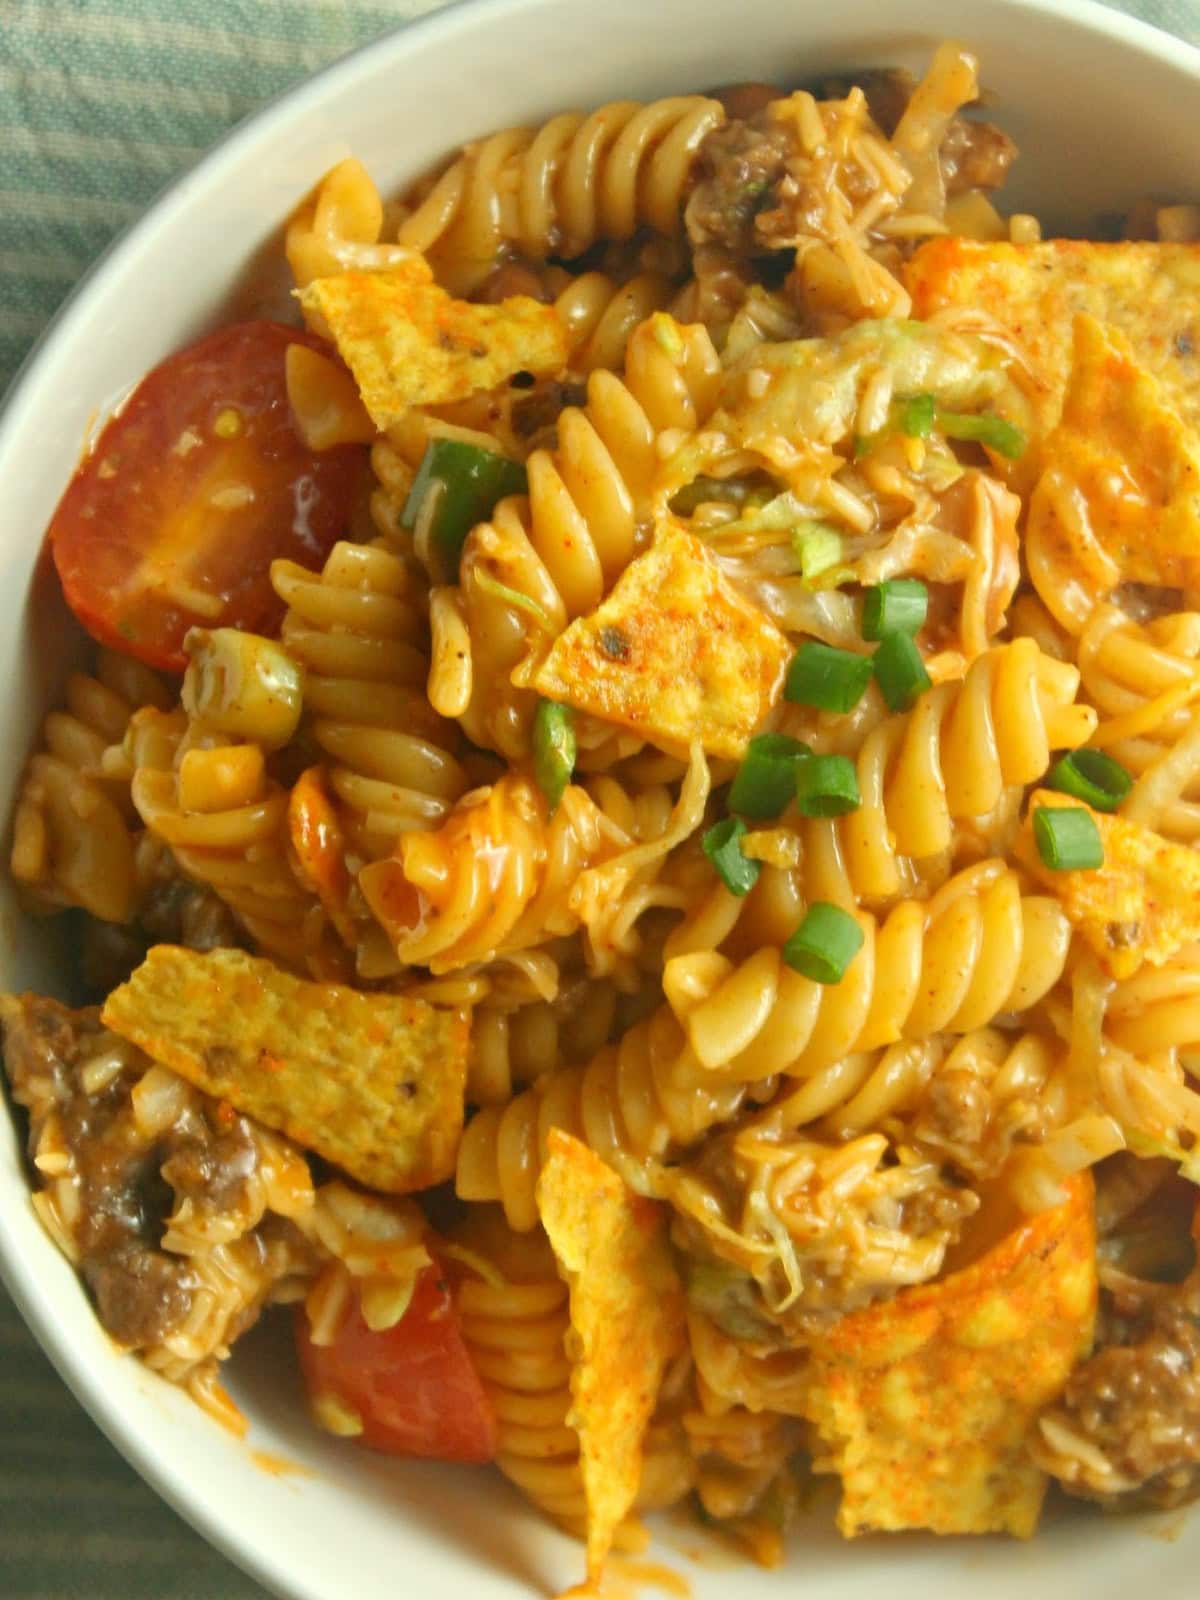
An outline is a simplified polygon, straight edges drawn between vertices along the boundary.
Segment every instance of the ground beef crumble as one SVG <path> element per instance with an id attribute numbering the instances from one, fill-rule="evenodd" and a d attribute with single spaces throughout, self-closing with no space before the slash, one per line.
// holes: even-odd
<path id="1" fill-rule="evenodd" d="M 1119 1480 L 1119 1487 L 1089 1469 L 1059 1474 L 1068 1492 L 1119 1508 L 1169 1508 L 1200 1497 L 1200 1271 L 1194 1271 L 1182 1284 L 1148 1284 L 1131 1279 L 1107 1296 L 1096 1353 L 1075 1370 L 1055 1414 L 1072 1431 L 1101 1453 Z"/>
<path id="2" fill-rule="evenodd" d="M 727 92 L 731 118 L 707 135 L 698 152 L 694 187 L 686 209 L 686 227 L 692 246 L 717 245 L 741 257 L 765 254 L 807 233 L 819 235 L 827 199 L 802 180 L 804 164 L 793 124 L 774 120 L 763 97 L 764 85 L 737 85 Z M 1002 185 L 1018 152 L 1012 139 L 994 124 L 961 116 L 952 120 L 938 155 L 947 197 L 972 189 L 993 189 Z M 820 99 L 844 99 L 856 83 L 864 90 L 870 115 L 886 138 L 894 134 L 916 82 L 905 72 L 881 71 L 825 80 L 815 87 Z M 850 165 L 843 180 L 851 187 L 868 179 Z M 773 92 L 778 99 L 787 93 L 781 89 Z"/>
<path id="3" fill-rule="evenodd" d="M 304 1257 L 309 1249 L 298 1234 L 283 1240 L 278 1230 L 296 1232 L 283 1218 L 263 1217 L 248 1195 L 263 1156 L 253 1125 L 204 1096 L 188 1092 L 186 1108 L 155 1139 L 146 1137 L 135 1115 L 131 1091 L 146 1069 L 146 1060 L 102 1027 L 96 1009 L 72 1010 L 49 998 L 30 995 L 0 999 L 6 1068 L 14 1099 L 30 1113 L 30 1159 L 37 1155 L 48 1121 L 55 1119 L 55 1144 L 71 1156 L 77 1214 L 64 1222 L 78 1254 L 80 1270 L 94 1297 L 102 1324 L 119 1343 L 137 1351 L 160 1345 L 186 1322 L 201 1282 L 196 1258 L 161 1247 L 167 1221 L 187 1200 L 193 1225 L 221 1219 L 225 1238 L 253 1228 L 264 1270 L 264 1290 L 270 1286 L 266 1263 L 282 1271 Z M 259 1296 L 236 1312 L 236 1331 L 252 1322 L 263 1302 Z M 86 1074 L 108 1055 L 115 1070 L 99 1073 L 88 1090 Z"/>

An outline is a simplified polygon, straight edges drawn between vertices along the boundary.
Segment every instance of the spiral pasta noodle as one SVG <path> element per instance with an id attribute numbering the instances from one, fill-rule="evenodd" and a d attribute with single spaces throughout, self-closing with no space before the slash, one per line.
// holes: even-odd
<path id="1" fill-rule="evenodd" d="M 1075 644 L 1083 692 L 1101 715 L 1090 743 L 1108 752 L 1137 780 L 1134 797 L 1123 807 L 1125 814 L 1148 824 L 1170 838 L 1192 843 L 1200 834 L 1200 737 L 1197 733 L 1197 702 L 1200 698 L 1200 614 L 1176 611 L 1140 623 L 1115 606 L 1100 604 L 1092 611 Z"/>
<path id="2" fill-rule="evenodd" d="M 535 1189 L 544 1159 L 546 1134 L 558 1126 L 585 1142 L 639 1192 L 653 1192 L 657 1162 L 689 1146 L 735 1113 L 746 1096 L 746 1085 L 717 1083 L 699 1068 L 687 1048 L 685 1033 L 667 1006 L 631 1028 L 617 1043 L 605 1047 L 585 1066 L 564 1068 L 542 1077 L 505 1106 L 487 1106 L 470 1121 L 464 1133 L 457 1162 L 456 1190 L 464 1201 L 501 1201 L 510 1227 L 522 1233 L 538 1224 Z"/>
<path id="3" fill-rule="evenodd" d="M 518 1007 L 486 1001 L 474 1011 L 467 1084 L 467 1101 L 477 1106 L 508 1104 L 515 1093 L 559 1067 L 590 1059 L 607 1041 L 616 1017 L 617 992 L 611 980 L 582 979 L 565 985 L 553 1001 L 540 1000 Z"/>
<path id="4" fill-rule="evenodd" d="M 100 650 L 94 677 L 75 672 L 67 680 L 64 709 L 51 712 L 43 723 L 40 748 L 31 759 L 17 800 L 10 863 L 14 878 L 26 888 L 31 905 L 50 912 L 66 905 L 80 906 L 104 922 L 125 923 L 134 915 L 139 890 L 133 827 L 137 820 L 130 804 L 128 782 L 120 769 L 106 768 L 106 752 L 122 743 L 132 714 L 145 704 L 165 711 L 171 700 L 161 680 L 141 663 L 107 650 Z"/>
<path id="5" fill-rule="evenodd" d="M 1073 701 L 1079 680 L 1078 670 L 1041 653 L 1032 639 L 1019 639 L 997 646 L 978 657 L 960 683 L 941 684 L 922 696 L 912 712 L 885 720 L 868 734 L 856 756 L 862 807 L 842 819 L 807 819 L 803 825 L 806 886 L 811 898 L 847 905 L 884 902 L 916 888 L 952 856 L 958 822 L 983 818 L 983 841 L 988 842 L 988 819 L 1001 806 L 1006 790 L 1034 782 L 1049 769 L 1052 750 L 1084 744 L 1095 728 L 1096 712 Z"/>
<path id="6" fill-rule="evenodd" d="M 280 635 L 290 654 L 306 668 L 304 702 L 314 740 L 328 759 L 329 785 L 345 809 L 349 842 L 368 860 L 388 854 L 403 832 L 438 823 L 467 786 L 467 776 L 451 751 L 448 730 L 427 704 L 422 688 L 428 662 L 422 646 L 422 595 L 401 557 L 379 546 L 342 542 L 335 546 L 319 575 L 284 559 L 272 564 L 272 584 L 288 608 Z"/>
<path id="7" fill-rule="evenodd" d="M 764 947 L 738 965 L 716 952 L 678 956 L 667 962 L 663 991 L 685 1026 L 692 1050 L 713 1081 L 753 1082 L 777 1073 L 808 1075 L 849 1054 L 902 1038 L 918 1040 L 939 1032 L 970 1032 L 1006 1011 L 1027 1009 L 1054 987 L 1066 963 L 1071 929 L 1056 900 L 1023 894 L 1017 874 L 996 860 L 957 873 L 930 901 L 903 901 L 881 923 L 868 913 L 856 914 L 865 943 L 839 984 L 825 987 L 788 968 L 777 948 Z"/>
<path id="8" fill-rule="evenodd" d="M 542 795 L 528 779 L 509 775 L 474 798 L 469 797 L 436 832 L 408 832 L 399 844 L 399 859 L 366 866 L 358 877 L 365 897 L 394 940 L 399 958 L 408 965 L 426 965 L 435 974 L 497 957 L 575 931 L 580 919 L 572 904 L 574 887 L 585 869 L 613 855 L 631 842 L 579 786 L 569 785 L 554 816 L 548 817 Z"/>
<path id="9" fill-rule="evenodd" d="M 445 285 L 458 294 L 478 288 L 508 247 L 533 260 L 549 256 L 579 257 L 598 238 L 627 239 L 643 224 L 667 236 L 678 231 L 695 153 L 708 132 L 725 118 L 720 103 L 693 95 L 645 103 L 616 101 L 588 115 L 564 113 L 537 129 L 512 129 L 472 144 L 432 185 L 399 227 L 399 242 L 427 254 Z"/>
<path id="10" fill-rule="evenodd" d="M 188 730 L 185 716 L 144 710 L 133 717 L 125 740 L 134 772 L 131 789 L 134 806 L 148 830 L 169 846 L 179 868 L 187 877 L 211 889 L 228 907 L 258 946 L 293 967 L 327 976 L 339 969 L 327 935 L 326 916 L 317 896 L 299 882 L 288 855 L 287 792 L 266 775 L 261 750 L 249 745 L 181 748 Z"/>
<path id="11" fill-rule="evenodd" d="M 625 365 L 629 343 L 636 329 L 655 311 L 664 309 L 673 301 L 673 285 L 663 274 L 651 271 L 640 272 L 620 283 L 601 271 L 589 271 L 567 280 L 555 297 L 554 306 L 566 329 L 572 370 L 584 375 L 596 370 L 620 371 Z"/>

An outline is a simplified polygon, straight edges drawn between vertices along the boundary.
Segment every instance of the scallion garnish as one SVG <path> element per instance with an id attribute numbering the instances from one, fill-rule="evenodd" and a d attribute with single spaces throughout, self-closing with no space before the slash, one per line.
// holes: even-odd
<path id="1" fill-rule="evenodd" d="M 868 588 L 864 595 L 862 615 L 862 635 L 867 641 L 879 641 L 892 632 L 916 634 L 924 624 L 928 608 L 928 590 L 921 581 L 914 579 L 892 579 Z"/>
<path id="2" fill-rule="evenodd" d="M 1026 447 L 1026 438 L 1022 431 L 1009 421 L 993 413 L 978 414 L 951 412 L 938 409 L 936 413 L 936 426 L 949 438 L 961 441 L 977 442 L 1007 458 L 1015 460 L 1022 455 Z"/>
<path id="3" fill-rule="evenodd" d="M 488 518 L 501 498 L 527 490 L 526 467 L 502 455 L 451 437 L 434 437 L 427 445 L 400 516 L 401 527 L 415 529 L 430 497 L 434 497 L 429 511 L 428 548 L 441 570 L 437 576 L 443 581 L 453 581 L 457 576 L 463 545 L 472 527 Z"/>
<path id="4" fill-rule="evenodd" d="M 910 634 L 898 631 L 885 634 L 872 659 L 875 676 L 884 699 L 891 710 L 896 712 L 909 710 L 919 695 L 932 685 L 918 646 Z"/>
<path id="5" fill-rule="evenodd" d="M 1032 821 L 1034 837 L 1039 856 L 1045 866 L 1054 871 L 1090 870 L 1102 867 L 1104 860 L 1103 842 L 1095 820 L 1088 811 L 1078 807 L 1057 808 L 1038 806 L 1033 808 Z"/>
<path id="6" fill-rule="evenodd" d="M 902 431 L 909 437 L 924 438 L 929 436 L 933 430 L 937 409 L 935 397 L 929 392 L 913 396 L 904 403 L 901 412 L 900 422 Z"/>
<path id="7" fill-rule="evenodd" d="M 1061 758 L 1045 780 L 1046 786 L 1084 801 L 1096 811 L 1113 812 L 1132 789 L 1133 779 L 1121 764 L 1101 750 L 1079 749 Z"/>
<path id="8" fill-rule="evenodd" d="M 861 799 L 856 769 L 852 761 L 845 756 L 834 754 L 814 755 L 800 762 L 796 770 L 796 793 L 798 808 L 801 814 L 812 817 L 831 817 L 843 815 L 860 807 Z"/>
<path id="9" fill-rule="evenodd" d="M 782 947 L 783 960 L 792 968 L 813 981 L 827 985 L 839 983 L 864 942 L 864 935 L 858 923 L 850 913 L 828 902 L 816 902 L 809 907 L 800 925 Z"/>
<path id="10" fill-rule="evenodd" d="M 729 810 L 757 819 L 777 817 L 793 798 L 795 791 L 795 774 L 798 763 L 810 757 L 809 747 L 800 741 L 780 733 L 765 733 L 751 739 L 746 754 L 731 784 L 728 799 Z"/>
<path id="11" fill-rule="evenodd" d="M 727 817 L 713 826 L 702 836 L 702 848 L 727 889 L 736 896 L 741 897 L 748 893 L 757 880 L 761 869 L 761 862 L 744 856 L 740 842 L 747 832 L 746 824 L 738 817 Z"/>
<path id="12" fill-rule="evenodd" d="M 535 777 L 552 813 L 556 810 L 574 770 L 576 758 L 576 739 L 571 708 L 542 697 L 538 702 L 533 725 L 533 756 Z"/>
<path id="13" fill-rule="evenodd" d="M 828 646 L 818 641 L 807 641 L 799 647 L 789 667 L 784 690 L 784 697 L 793 703 L 811 706 L 824 711 L 847 713 L 857 705 L 871 677 L 871 658 Z"/>

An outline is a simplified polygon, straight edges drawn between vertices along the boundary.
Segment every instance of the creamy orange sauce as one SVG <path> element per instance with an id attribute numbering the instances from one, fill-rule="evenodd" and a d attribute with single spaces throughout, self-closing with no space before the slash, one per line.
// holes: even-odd
<path id="1" fill-rule="evenodd" d="M 311 1469 L 287 1458 L 262 1450 L 254 1449 L 249 1452 L 250 1458 L 254 1465 L 274 1477 L 298 1476 L 309 1477 L 315 1476 Z"/>
<path id="2" fill-rule="evenodd" d="M 599 1583 L 589 1580 L 566 1591 L 558 1600 L 642 1600 L 646 1587 L 657 1589 L 682 1600 L 691 1600 L 692 1590 L 689 1581 L 680 1574 L 657 1562 L 632 1559 L 614 1554 L 607 1561 L 604 1574 Z"/>

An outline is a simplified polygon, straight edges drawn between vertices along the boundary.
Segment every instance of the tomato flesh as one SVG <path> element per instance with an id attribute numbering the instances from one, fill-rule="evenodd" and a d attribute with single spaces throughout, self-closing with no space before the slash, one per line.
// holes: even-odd
<path id="1" fill-rule="evenodd" d="M 356 1300 L 345 1316 L 331 1345 L 314 1346 L 304 1306 L 297 1309 L 296 1334 L 301 1365 L 310 1396 L 332 1396 L 361 1420 L 360 1443 L 391 1454 L 472 1462 L 490 1461 L 496 1451 L 496 1424 L 493 1410 L 464 1343 L 453 1299 L 437 1265 L 420 1272 L 408 1310 L 394 1327 L 377 1333 L 368 1329 Z"/>
<path id="2" fill-rule="evenodd" d="M 160 668 L 184 667 L 183 639 L 190 626 L 238 626 L 257 632 L 273 632 L 284 610 L 270 586 L 269 562 L 283 555 L 316 568 L 344 531 L 366 451 L 352 444 L 318 453 L 308 450 L 294 427 L 286 394 L 285 355 L 293 341 L 325 351 L 324 342 L 298 329 L 265 320 L 225 327 L 166 359 L 142 380 L 124 407 L 109 420 L 60 501 L 48 534 L 67 602 L 94 638 Z"/>

